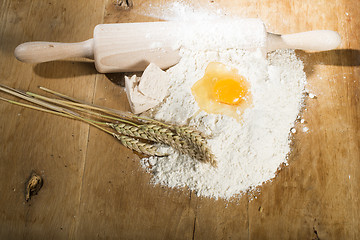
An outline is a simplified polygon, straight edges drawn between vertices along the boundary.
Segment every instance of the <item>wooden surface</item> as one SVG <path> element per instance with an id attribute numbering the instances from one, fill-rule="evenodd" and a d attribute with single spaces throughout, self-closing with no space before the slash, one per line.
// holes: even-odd
<path id="1" fill-rule="evenodd" d="M 359 201 L 360 185 L 359 119 L 360 39 L 360 2 L 351 0 L 257 1 L 204 0 L 191 2 L 197 7 L 209 7 L 220 6 L 239 16 L 263 18 L 269 32 L 290 33 L 319 29 L 338 30 L 343 40 L 340 49 L 322 53 L 296 52 L 303 59 L 308 79 L 308 89 L 317 95 L 316 99 L 306 99 L 306 106 L 301 115 L 307 124 L 296 123 L 297 132 L 294 137 L 288 166 L 283 168 L 274 180 L 261 186 L 256 194 L 248 193 L 235 202 L 200 198 L 187 189 L 175 190 L 149 184 L 151 176 L 141 170 L 138 156 L 123 147 L 111 137 L 83 123 L 0 102 L 0 239 L 360 239 L 360 206 Z M 13 87 L 38 92 L 37 86 L 44 86 L 90 102 L 123 110 L 129 110 L 123 88 L 119 85 L 124 74 L 97 74 L 92 63 L 87 61 L 61 61 L 31 65 L 19 62 L 13 56 L 13 49 L 22 42 L 39 40 L 66 42 L 82 41 L 91 38 L 94 26 L 99 23 L 153 21 L 158 18 L 140 15 L 142 11 L 150 11 L 149 5 L 161 4 L 166 1 L 145 1 L 135 0 L 133 10 L 123 10 L 110 0 L 78 1 L 3 0 L 0 4 L 0 82 Z M 43 176 L 44 184 L 38 195 L 26 203 L 24 199 L 24 186 L 33 169 Z M 301 132 L 305 125 L 311 130 L 306 133 Z"/>

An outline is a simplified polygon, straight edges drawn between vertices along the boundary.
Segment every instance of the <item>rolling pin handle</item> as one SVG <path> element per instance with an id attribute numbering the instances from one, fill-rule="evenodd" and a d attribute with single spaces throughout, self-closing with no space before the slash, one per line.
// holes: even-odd
<path id="1" fill-rule="evenodd" d="M 94 58 L 93 47 L 93 38 L 85 41 L 76 43 L 69 43 L 47 42 L 28 42 L 21 44 L 17 46 L 14 52 L 15 57 L 19 60 L 23 62 L 32 63 L 39 63 L 57 60 L 61 59 L 79 57 L 83 57 L 92 59 Z"/>
<path id="2" fill-rule="evenodd" d="M 331 50 L 336 48 L 340 45 L 341 41 L 341 37 L 337 32 L 328 30 L 315 30 L 317 31 L 312 31 L 290 34 L 282 35 L 270 33 L 267 34 L 267 52 L 273 51 L 277 49 L 298 49 L 308 51 L 326 51 Z"/>

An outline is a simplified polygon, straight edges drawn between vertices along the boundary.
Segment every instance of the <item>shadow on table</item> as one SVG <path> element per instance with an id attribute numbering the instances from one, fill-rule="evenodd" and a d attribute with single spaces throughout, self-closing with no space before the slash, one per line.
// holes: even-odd
<path id="1" fill-rule="evenodd" d="M 40 63 L 36 64 L 33 68 L 36 75 L 46 78 L 54 79 L 67 78 L 82 76 L 92 75 L 97 73 L 95 66 L 93 61 L 78 61 L 62 60 L 55 61 Z"/>
<path id="2" fill-rule="evenodd" d="M 96 69 L 93 61 L 75 61 L 60 60 L 56 61 L 39 63 L 34 66 L 33 69 L 36 75 L 46 78 L 55 79 L 67 78 L 81 76 L 92 75 L 98 73 Z M 125 85 L 125 76 L 130 76 L 136 74 L 137 76 L 141 76 L 142 72 L 120 72 L 118 73 L 105 73 L 105 75 L 110 81 L 119 86 L 124 87 Z"/>
<path id="3" fill-rule="evenodd" d="M 313 66 L 318 65 L 346 66 L 360 66 L 360 50 L 350 49 L 337 49 L 335 50 L 326 51 L 320 52 L 311 52 L 311 53 L 300 50 L 295 50 L 296 54 L 304 63 L 304 70 L 308 77 L 310 75 L 313 73 Z"/>
<path id="4" fill-rule="evenodd" d="M 304 70 L 308 76 L 312 74 L 314 65 L 350 66 L 360 66 L 360 50 L 348 49 L 339 49 L 337 50 L 333 50 L 321 52 L 313 52 L 311 53 L 300 50 L 296 50 L 296 54 L 304 63 Z M 36 64 L 33 69 L 36 74 L 41 77 L 53 79 L 74 77 L 79 76 L 83 76 L 96 74 L 97 72 L 93 61 L 71 61 L 62 60 L 58 61 L 54 61 Z M 106 73 L 105 75 L 109 80 L 115 84 L 124 87 L 124 77 L 135 74 L 139 76 L 142 72 L 123 72 L 121 73 Z"/>
<path id="5" fill-rule="evenodd" d="M 125 76 L 128 76 L 137 75 L 139 78 L 142 74 L 142 72 L 123 72 L 119 73 L 106 73 L 105 76 L 112 82 L 117 85 L 122 86 L 120 87 L 125 87 Z"/>

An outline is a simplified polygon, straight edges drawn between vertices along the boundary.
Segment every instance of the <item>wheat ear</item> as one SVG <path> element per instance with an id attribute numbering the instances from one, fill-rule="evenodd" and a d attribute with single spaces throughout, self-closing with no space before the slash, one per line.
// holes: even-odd
<path id="1" fill-rule="evenodd" d="M 218 166 L 214 155 L 211 151 L 207 144 L 207 142 L 205 138 L 201 132 L 195 130 L 188 127 L 183 127 L 173 126 L 174 129 L 179 136 L 182 137 L 187 140 L 188 144 L 192 146 L 200 153 L 201 157 L 201 161 L 207 162 L 214 166 Z"/>
<path id="2" fill-rule="evenodd" d="M 159 142 L 159 141 L 148 134 L 145 133 L 144 130 L 140 129 L 139 127 L 123 123 L 106 123 L 108 126 L 112 128 L 117 132 L 123 135 L 139 138 L 155 142 Z"/>
<path id="3" fill-rule="evenodd" d="M 143 129 L 145 133 L 154 138 L 158 141 L 166 144 L 169 145 L 180 152 L 184 154 L 186 154 L 195 159 L 200 161 L 204 161 L 204 158 L 200 152 L 192 146 L 188 144 L 188 142 L 174 132 L 172 131 L 168 128 L 154 124 L 143 124 L 145 125 L 141 125 L 141 129 Z"/>
<path id="4" fill-rule="evenodd" d="M 158 148 L 153 145 L 141 142 L 138 140 L 131 137 L 126 136 L 122 135 L 114 134 L 112 135 L 117 138 L 124 146 L 130 149 L 146 155 L 153 156 L 166 156 L 166 154 L 159 153 L 157 150 L 157 149 Z"/>

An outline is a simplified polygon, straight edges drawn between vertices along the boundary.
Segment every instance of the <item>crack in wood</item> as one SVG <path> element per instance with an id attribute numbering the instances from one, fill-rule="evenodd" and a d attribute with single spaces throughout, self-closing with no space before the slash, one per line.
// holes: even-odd
<path id="1" fill-rule="evenodd" d="M 192 240 L 196 239 L 195 238 L 196 222 L 196 216 L 195 214 L 194 220 L 193 229 Z"/>
<path id="2" fill-rule="evenodd" d="M 313 228 L 315 236 L 313 239 L 314 240 L 320 240 L 320 238 L 319 238 L 317 230 L 316 230 L 314 226 Z"/>

